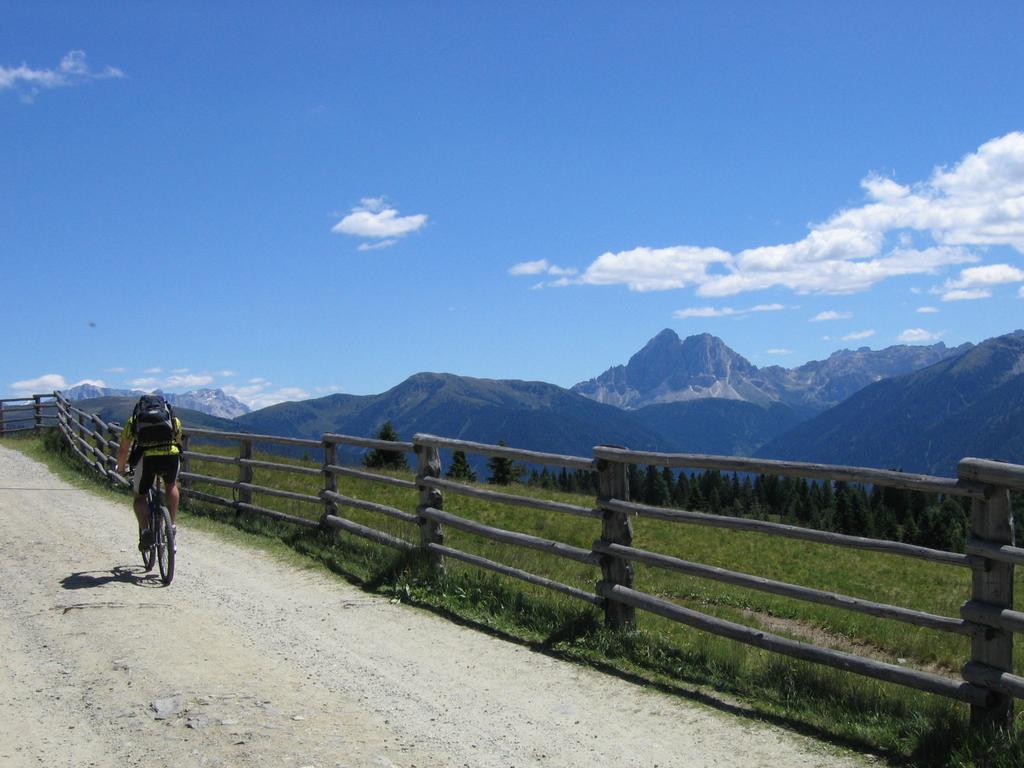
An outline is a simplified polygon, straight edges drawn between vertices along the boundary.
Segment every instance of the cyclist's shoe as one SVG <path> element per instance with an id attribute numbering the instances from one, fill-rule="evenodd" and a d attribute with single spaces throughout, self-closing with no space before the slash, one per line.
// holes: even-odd
<path id="1" fill-rule="evenodd" d="M 145 529 L 140 532 L 139 545 L 139 550 L 144 551 L 150 548 L 153 544 L 153 535 L 149 529 Z"/>
<path id="2" fill-rule="evenodd" d="M 171 530 L 172 530 L 173 544 L 173 550 L 176 554 L 177 548 L 177 530 L 176 525 L 172 525 Z"/>

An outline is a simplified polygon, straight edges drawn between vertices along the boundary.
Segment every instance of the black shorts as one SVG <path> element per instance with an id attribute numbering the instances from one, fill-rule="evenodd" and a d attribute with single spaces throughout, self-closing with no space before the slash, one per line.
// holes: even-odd
<path id="1" fill-rule="evenodd" d="M 177 482 L 180 464 L 180 455 L 175 453 L 170 455 L 145 456 L 135 465 L 133 490 L 138 495 L 145 495 L 153 485 L 156 476 L 160 475 L 168 486 Z"/>

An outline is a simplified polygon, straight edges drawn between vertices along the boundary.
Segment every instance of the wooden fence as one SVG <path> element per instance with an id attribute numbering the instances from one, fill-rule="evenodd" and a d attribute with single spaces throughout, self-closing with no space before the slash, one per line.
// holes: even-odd
<path id="1" fill-rule="evenodd" d="M 1024 678 L 1012 673 L 1013 636 L 1024 631 L 1024 613 L 1013 610 L 1014 565 L 1024 563 L 1024 548 L 1014 547 L 1010 492 L 1024 490 L 1024 466 L 971 458 L 961 460 L 956 479 L 864 468 L 700 455 L 639 452 L 611 446 L 595 446 L 590 457 L 565 456 L 419 434 L 410 442 L 390 442 L 330 433 L 315 440 L 187 428 L 181 489 L 192 499 L 321 530 L 339 530 L 398 550 L 422 550 L 436 569 L 444 570 L 446 557 L 559 592 L 603 609 L 608 627 L 631 627 L 638 609 L 758 648 L 966 702 L 974 725 L 1010 724 L 1014 699 L 1024 697 Z M 644 505 L 629 500 L 628 465 L 643 464 L 672 468 L 708 469 L 843 481 L 971 499 L 969 537 L 963 554 L 896 542 L 834 533 L 771 522 Z M 972 597 L 962 605 L 959 617 L 942 616 L 697 563 L 634 546 L 633 517 L 789 538 L 839 547 L 882 552 L 968 571 Z M 968 637 L 972 651 L 958 678 L 944 676 L 789 639 L 687 608 L 634 588 L 633 563 Z M 441 450 L 598 473 L 599 493 L 592 508 L 521 496 L 442 478 Z M 488 502 L 592 519 L 601 530 L 590 549 L 489 525 L 444 511 L 444 494 L 469 496 Z M 445 545 L 445 528 L 458 530 L 495 542 L 535 550 L 592 567 L 597 584 L 591 592 Z M 126 482 L 113 471 L 120 428 L 73 406 L 57 394 L 58 425 L 70 446 L 82 459 L 115 482 Z M 407 480 L 338 464 L 338 445 L 400 452 L 416 456 L 416 477 Z M 417 491 L 416 509 L 404 510 L 339 493 L 339 478 L 356 478 Z M 323 450 L 320 469 L 253 458 L 255 444 Z M 255 484 L 254 470 L 269 469 L 321 478 L 317 495 Z M 408 539 L 345 518 L 345 509 L 359 509 L 415 527 Z M 254 493 L 315 505 L 319 519 L 286 514 L 253 503 Z M 236 467 L 233 477 L 199 474 L 190 469 L 195 460 Z M 239 447 L 233 456 L 195 450 L 198 441 L 226 441 Z M 199 484 L 231 490 L 231 498 L 195 488 Z"/>
<path id="2" fill-rule="evenodd" d="M 55 396 L 51 394 L 37 394 L 20 398 L 0 399 L 0 436 L 9 434 L 37 429 L 46 426 L 55 426 L 57 417 L 56 400 Z"/>

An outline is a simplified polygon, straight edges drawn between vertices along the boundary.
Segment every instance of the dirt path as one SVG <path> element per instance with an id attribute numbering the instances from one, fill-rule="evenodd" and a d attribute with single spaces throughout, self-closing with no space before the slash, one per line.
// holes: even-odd
<path id="1" fill-rule="evenodd" d="M 854 766 L 860 759 L 833 757 L 808 739 L 657 693 L 614 677 L 557 660 L 372 595 L 323 574 L 299 570 L 182 526 L 178 573 L 170 589 L 141 574 L 128 503 L 113 503 L 67 485 L 40 465 L 0 445 L 0 764 L 7 766 L 267 766 L 331 768 L 335 766 L 683 766 Z"/>

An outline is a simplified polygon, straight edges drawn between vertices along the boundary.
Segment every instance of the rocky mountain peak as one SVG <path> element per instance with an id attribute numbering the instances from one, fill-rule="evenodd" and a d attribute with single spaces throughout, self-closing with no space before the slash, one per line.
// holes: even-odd
<path id="1" fill-rule="evenodd" d="M 577 394 L 626 409 L 636 409 L 647 405 L 711 397 L 744 400 L 764 406 L 777 401 L 799 409 L 819 411 L 833 406 L 868 384 L 881 379 L 912 372 L 969 349 L 969 344 L 951 349 L 941 342 L 931 346 L 895 346 L 876 351 L 866 347 L 838 350 L 822 361 L 812 361 L 793 369 L 772 366 L 759 369 L 717 337 L 708 333 L 695 334 L 682 340 L 672 329 L 664 329 L 655 336 L 623 366 L 615 366 L 596 378 L 576 385 L 572 388 Z"/>

